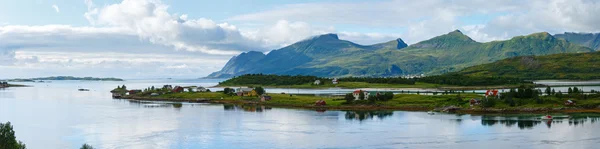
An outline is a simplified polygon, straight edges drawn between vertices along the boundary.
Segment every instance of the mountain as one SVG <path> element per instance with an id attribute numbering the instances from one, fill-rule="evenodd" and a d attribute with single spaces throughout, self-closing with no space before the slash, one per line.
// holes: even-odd
<path id="1" fill-rule="evenodd" d="M 252 61 L 237 62 L 244 53 L 231 59 L 223 69 L 208 76 L 209 78 L 238 76 L 244 74 L 262 73 L 266 74 L 309 75 L 323 77 L 368 76 L 395 76 L 421 74 L 431 75 L 457 71 L 470 66 L 492 62 L 506 58 L 530 55 L 544 55 L 560 53 L 573 53 L 594 51 L 592 49 L 570 43 L 566 40 L 557 38 L 547 33 L 537 33 L 525 36 L 518 36 L 509 40 L 481 43 L 473 40 L 458 30 L 407 46 L 401 39 L 373 45 L 361 45 L 345 40 L 340 40 L 336 34 L 327 34 L 313 37 L 273 51 L 261 58 L 257 56 L 251 57 Z"/>
<path id="2" fill-rule="evenodd" d="M 600 33 L 593 33 L 595 34 L 589 33 L 578 33 L 566 32 L 563 34 L 559 34 L 553 35 L 557 38 L 565 39 L 566 40 L 573 43 L 581 45 L 587 47 L 591 48 L 597 51 L 600 50 Z"/>
<path id="3" fill-rule="evenodd" d="M 600 56 L 600 52 L 592 52 L 590 53 L 578 53 L 558 54 L 542 56 L 526 56 L 510 58 L 491 63 L 469 67 L 456 73 L 462 75 L 476 77 L 484 76 L 505 77 L 509 77 L 527 79 L 581 79 L 585 80 L 594 79 L 600 79 Z"/>

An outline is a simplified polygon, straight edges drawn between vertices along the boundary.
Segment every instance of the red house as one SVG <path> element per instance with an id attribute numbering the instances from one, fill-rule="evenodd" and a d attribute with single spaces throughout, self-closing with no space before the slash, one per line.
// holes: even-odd
<path id="1" fill-rule="evenodd" d="M 180 86 L 177 86 L 173 88 L 172 91 L 172 92 L 177 93 L 183 92 L 184 90 L 184 88 Z"/>
<path id="2" fill-rule="evenodd" d="M 319 100 L 315 102 L 315 105 L 318 106 L 325 106 L 326 104 L 327 103 L 323 100 Z"/>
<path id="3" fill-rule="evenodd" d="M 130 90 L 128 91 L 129 95 L 133 95 L 139 93 L 143 92 L 141 91 L 143 90 Z"/>

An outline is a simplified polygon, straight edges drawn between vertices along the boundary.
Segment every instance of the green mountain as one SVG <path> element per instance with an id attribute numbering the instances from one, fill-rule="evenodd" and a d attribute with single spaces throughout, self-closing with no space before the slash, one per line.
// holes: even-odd
<path id="1" fill-rule="evenodd" d="M 476 77 L 484 77 L 488 76 L 501 77 L 506 77 L 526 79 L 581 79 L 585 80 L 592 79 L 600 79 L 600 52 L 592 52 L 590 53 L 578 53 L 558 54 L 542 56 L 526 56 L 510 58 L 491 63 L 470 67 L 455 73 L 462 75 Z"/>
<path id="2" fill-rule="evenodd" d="M 525 36 L 518 36 L 506 41 L 496 41 L 484 43 L 477 42 L 457 30 L 443 35 L 408 46 L 400 39 L 373 45 L 360 45 L 349 41 L 341 40 L 334 34 L 327 34 L 310 38 L 271 52 L 263 57 L 258 54 L 251 55 L 244 53 L 231 59 L 223 69 L 208 76 L 209 78 L 238 76 L 244 74 L 254 74 L 258 73 L 269 74 L 302 75 L 309 75 L 323 77 L 374 76 L 378 77 L 423 74 L 431 75 L 457 71 L 470 66 L 492 62 L 511 57 L 531 55 L 544 55 L 560 53 L 568 53 L 589 52 L 594 50 L 585 47 L 572 44 L 563 39 L 558 39 L 547 33 L 537 33 Z"/>
<path id="3" fill-rule="evenodd" d="M 596 50 L 596 51 L 600 50 L 600 33 L 593 33 L 595 34 L 589 33 L 578 33 L 566 32 L 563 34 L 559 34 L 553 35 L 557 38 L 565 39 L 566 40 L 573 43 L 588 47 Z"/>

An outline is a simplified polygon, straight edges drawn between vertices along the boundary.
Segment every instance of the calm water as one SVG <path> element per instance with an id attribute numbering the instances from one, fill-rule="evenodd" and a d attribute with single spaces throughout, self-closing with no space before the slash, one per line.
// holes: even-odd
<path id="1" fill-rule="evenodd" d="M 421 112 L 385 111 L 320 111 L 264 107 L 209 104 L 168 104 L 162 107 L 146 107 L 144 103 L 111 99 L 108 91 L 120 84 L 125 84 L 130 88 L 141 88 L 153 85 L 158 86 L 163 84 L 211 86 L 220 80 L 139 80 L 123 82 L 102 82 L 56 81 L 49 83 L 30 83 L 33 87 L 0 90 L 0 122 L 12 121 L 18 139 L 24 142 L 30 149 L 47 148 L 77 148 L 85 142 L 99 148 L 121 148 L 125 149 L 168 148 L 464 148 L 597 148 L 600 144 L 600 119 L 590 115 L 575 115 L 575 118 L 546 121 L 537 120 L 535 115 L 490 116 L 441 114 L 431 115 Z M 77 88 L 90 88 L 90 92 L 78 92 Z"/>

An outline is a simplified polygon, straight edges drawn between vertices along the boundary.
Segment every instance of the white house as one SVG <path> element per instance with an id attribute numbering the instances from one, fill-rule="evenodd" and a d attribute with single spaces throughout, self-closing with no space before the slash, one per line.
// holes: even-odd
<path id="1" fill-rule="evenodd" d="M 338 84 L 339 82 L 337 78 L 335 78 L 332 80 L 332 84 Z"/>
<path id="2" fill-rule="evenodd" d="M 356 100 L 360 100 L 359 98 L 360 96 L 361 91 L 364 95 L 364 100 L 366 100 L 369 96 L 369 92 L 360 90 L 355 90 L 353 93 L 353 95 L 355 99 Z"/>
<path id="3" fill-rule="evenodd" d="M 207 90 L 207 89 L 201 86 L 199 87 L 197 87 L 196 91 L 199 92 L 206 92 Z"/>
<path id="4" fill-rule="evenodd" d="M 320 85 L 321 83 L 321 81 L 320 80 L 316 80 L 314 83 L 314 85 Z"/>

